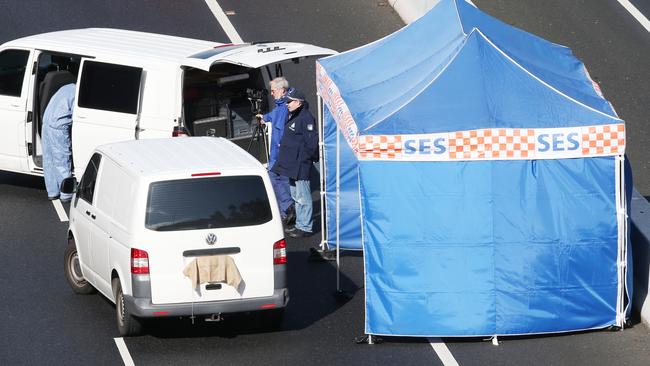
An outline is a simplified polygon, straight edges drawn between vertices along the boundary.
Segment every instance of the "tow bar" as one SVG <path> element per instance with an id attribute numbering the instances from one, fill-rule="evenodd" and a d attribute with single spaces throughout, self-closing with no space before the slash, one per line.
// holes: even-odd
<path id="1" fill-rule="evenodd" d="M 204 318 L 205 321 L 208 322 L 219 322 L 223 320 L 221 313 L 217 313 L 219 314 L 213 314 L 209 317 Z"/>

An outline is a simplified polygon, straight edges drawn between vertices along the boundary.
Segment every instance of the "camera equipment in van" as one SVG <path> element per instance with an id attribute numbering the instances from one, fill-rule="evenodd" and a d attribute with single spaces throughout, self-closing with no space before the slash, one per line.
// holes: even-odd
<path id="1" fill-rule="evenodd" d="M 252 122 L 255 123 L 254 130 L 246 151 L 250 153 L 254 141 L 257 141 L 257 147 L 258 157 L 262 147 L 267 161 L 268 161 L 268 146 L 266 138 L 265 125 L 262 124 L 259 116 L 262 112 L 262 102 L 266 92 L 266 90 L 259 90 L 248 88 L 246 90 L 247 98 L 251 104 L 251 110 L 256 120 Z"/>
<path id="2" fill-rule="evenodd" d="M 261 103 L 263 99 L 266 95 L 267 93 L 265 89 L 260 90 L 249 88 L 247 88 L 246 91 L 247 98 L 252 102 L 253 101 L 257 101 L 255 102 Z M 257 110 L 254 106 L 253 109 L 254 114 Z"/>

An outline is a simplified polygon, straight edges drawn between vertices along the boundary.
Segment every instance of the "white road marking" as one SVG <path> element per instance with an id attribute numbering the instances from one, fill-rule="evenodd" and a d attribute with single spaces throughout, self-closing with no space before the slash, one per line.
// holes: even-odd
<path id="1" fill-rule="evenodd" d="M 244 43 L 243 39 L 239 35 L 230 21 L 228 17 L 224 12 L 216 0 L 204 0 L 221 26 L 229 38 L 232 43 Z"/>
<path id="2" fill-rule="evenodd" d="M 66 222 L 69 220 L 64 208 L 60 200 L 56 199 L 58 200 L 53 200 L 52 203 L 58 215 L 61 222 Z"/>
<path id="3" fill-rule="evenodd" d="M 123 339 L 124 338 L 114 338 L 114 340 L 117 346 L 119 352 L 125 365 L 126 366 L 134 366 L 134 362 Z"/>
<path id="4" fill-rule="evenodd" d="M 428 338 L 428 340 L 434 350 L 441 361 L 445 366 L 459 366 L 459 365 L 453 356 L 444 342 L 439 338 Z"/>
<path id="5" fill-rule="evenodd" d="M 643 27 L 649 32 L 650 32 L 650 22 L 630 1 L 626 0 L 617 0 Z"/>

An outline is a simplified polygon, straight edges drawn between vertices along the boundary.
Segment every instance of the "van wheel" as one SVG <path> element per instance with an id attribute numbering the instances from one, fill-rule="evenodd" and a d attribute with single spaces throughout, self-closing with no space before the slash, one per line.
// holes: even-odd
<path id="1" fill-rule="evenodd" d="M 75 293 L 80 294 L 89 294 L 94 292 L 93 286 L 85 280 L 82 273 L 80 261 L 74 238 L 70 238 L 64 254 L 64 269 L 67 281 Z"/>
<path id="2" fill-rule="evenodd" d="M 122 290 L 119 278 L 114 278 L 112 282 L 112 286 L 116 304 L 116 314 L 118 330 L 121 336 L 131 336 L 140 334 L 142 330 L 142 325 L 140 319 L 132 315 L 128 309 Z"/>

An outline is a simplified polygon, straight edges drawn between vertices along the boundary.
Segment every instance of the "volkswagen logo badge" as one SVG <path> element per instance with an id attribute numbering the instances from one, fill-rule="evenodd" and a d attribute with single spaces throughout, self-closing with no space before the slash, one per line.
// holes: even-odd
<path id="1" fill-rule="evenodd" d="M 209 233 L 206 237 L 206 242 L 208 245 L 212 245 L 216 243 L 217 239 L 217 236 L 213 233 Z"/>

